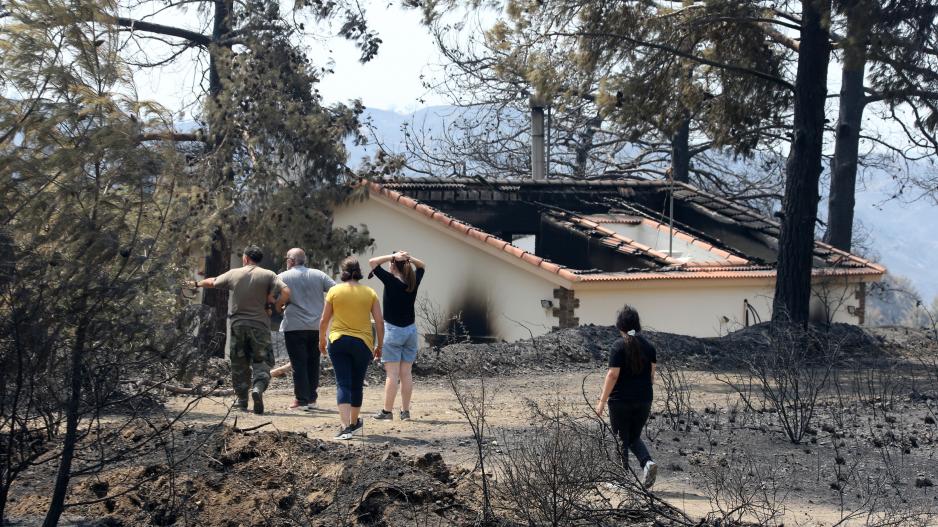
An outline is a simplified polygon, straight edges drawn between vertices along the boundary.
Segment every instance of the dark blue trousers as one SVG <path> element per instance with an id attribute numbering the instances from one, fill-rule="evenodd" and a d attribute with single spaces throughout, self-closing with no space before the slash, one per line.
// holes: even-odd
<path id="1" fill-rule="evenodd" d="M 364 381 L 368 366 L 374 356 L 366 344 L 360 338 L 343 335 L 328 345 L 328 353 L 333 365 L 336 378 L 338 404 L 349 404 L 353 407 L 362 407 Z"/>

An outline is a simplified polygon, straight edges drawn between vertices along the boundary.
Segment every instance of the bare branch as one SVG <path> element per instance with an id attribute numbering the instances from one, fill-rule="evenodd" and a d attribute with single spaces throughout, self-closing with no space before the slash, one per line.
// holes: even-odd
<path id="1" fill-rule="evenodd" d="M 113 20 L 118 26 L 127 27 L 133 31 L 137 30 L 147 32 L 182 38 L 190 42 L 191 45 L 206 47 L 213 43 L 211 37 L 198 32 L 175 27 L 121 17 L 115 17 Z"/>

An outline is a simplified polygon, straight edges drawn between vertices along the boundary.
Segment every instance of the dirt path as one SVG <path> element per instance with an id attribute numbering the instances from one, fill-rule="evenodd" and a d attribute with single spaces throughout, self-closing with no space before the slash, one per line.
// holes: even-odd
<path id="1" fill-rule="evenodd" d="M 821 473 L 833 451 L 824 440 L 801 446 L 791 445 L 778 433 L 743 424 L 705 433 L 675 432 L 659 417 L 649 423 L 650 447 L 662 469 L 655 493 L 695 517 L 704 516 L 712 510 L 704 479 L 696 469 L 706 455 L 730 458 L 743 449 L 757 462 L 772 465 L 777 477 L 795 482 L 795 490 L 779 497 L 785 508 L 784 523 L 791 525 L 831 525 L 841 518 L 836 493 L 830 489 L 830 478 Z M 419 380 L 412 407 L 413 420 L 407 421 L 381 421 L 370 419 L 383 399 L 383 386 L 373 384 L 365 389 L 364 412 L 365 421 L 364 436 L 351 442 L 352 448 L 382 448 L 387 445 L 408 453 L 440 452 L 447 463 L 471 468 L 475 463 L 470 429 L 460 415 L 457 401 L 445 380 Z M 591 401 L 597 397 L 603 371 L 592 372 L 545 374 L 489 379 L 488 424 L 496 430 L 509 431 L 524 428 L 530 418 L 524 401 L 560 401 L 587 412 L 582 392 L 584 380 Z M 239 412 L 228 415 L 230 423 L 236 418 L 239 427 L 250 427 L 270 422 L 267 428 L 306 433 L 311 438 L 331 440 L 340 426 L 334 405 L 335 388 L 328 385 L 320 390 L 321 409 L 311 413 L 288 410 L 292 395 L 290 382 L 278 379 L 264 397 L 268 412 L 262 416 Z M 709 372 L 685 372 L 694 394 L 693 405 L 699 413 L 710 407 L 718 414 L 735 405 L 738 397 L 726 385 L 717 381 Z M 203 400 L 189 416 L 189 421 L 216 423 L 225 413 L 227 400 Z M 915 474 L 935 474 L 938 470 L 933 452 L 918 459 L 904 459 L 914 481 Z M 184 398 L 172 398 L 170 405 L 179 409 L 185 402 Z M 662 394 L 658 395 L 656 410 L 662 410 Z"/>

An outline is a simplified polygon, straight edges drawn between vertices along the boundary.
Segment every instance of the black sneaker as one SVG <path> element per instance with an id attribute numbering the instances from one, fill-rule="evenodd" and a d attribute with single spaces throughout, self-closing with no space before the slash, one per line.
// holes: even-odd
<path id="1" fill-rule="evenodd" d="M 232 406 L 233 409 L 243 411 L 248 411 L 248 401 L 245 397 L 245 399 L 238 399 Z"/>
<path id="2" fill-rule="evenodd" d="M 409 420 L 411 419 L 411 415 L 409 410 L 401 410 L 400 413 L 400 420 L 404 421 Z"/>
<path id="3" fill-rule="evenodd" d="M 342 427 L 339 431 L 335 437 L 334 435 L 334 440 L 348 440 L 352 438 L 352 433 L 348 431 L 350 427 Z"/>
<path id="4" fill-rule="evenodd" d="M 262 394 L 262 391 L 255 387 L 252 391 L 251 395 L 253 400 L 253 412 L 258 415 L 264 415 L 264 406 Z"/>
<path id="5" fill-rule="evenodd" d="M 356 422 L 350 425 L 347 430 L 349 434 L 353 434 L 363 428 L 363 420 L 359 417 Z"/>
<path id="6" fill-rule="evenodd" d="M 393 412 L 389 412 L 382 409 L 372 417 L 376 420 L 393 420 Z"/>

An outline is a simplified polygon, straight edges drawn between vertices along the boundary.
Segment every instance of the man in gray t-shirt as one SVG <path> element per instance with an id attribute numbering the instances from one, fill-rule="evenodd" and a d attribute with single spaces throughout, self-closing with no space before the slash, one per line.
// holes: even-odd
<path id="1" fill-rule="evenodd" d="M 293 248 L 287 252 L 286 263 L 288 270 L 278 275 L 291 291 L 290 302 L 285 309 L 280 329 L 283 333 L 293 372 L 295 399 L 290 409 L 314 410 L 317 405 L 320 370 L 320 355 L 318 349 L 319 333 L 318 329 L 324 305 L 324 295 L 335 283 L 332 279 L 320 270 L 305 267 L 307 259 L 305 252 L 299 248 Z"/>

